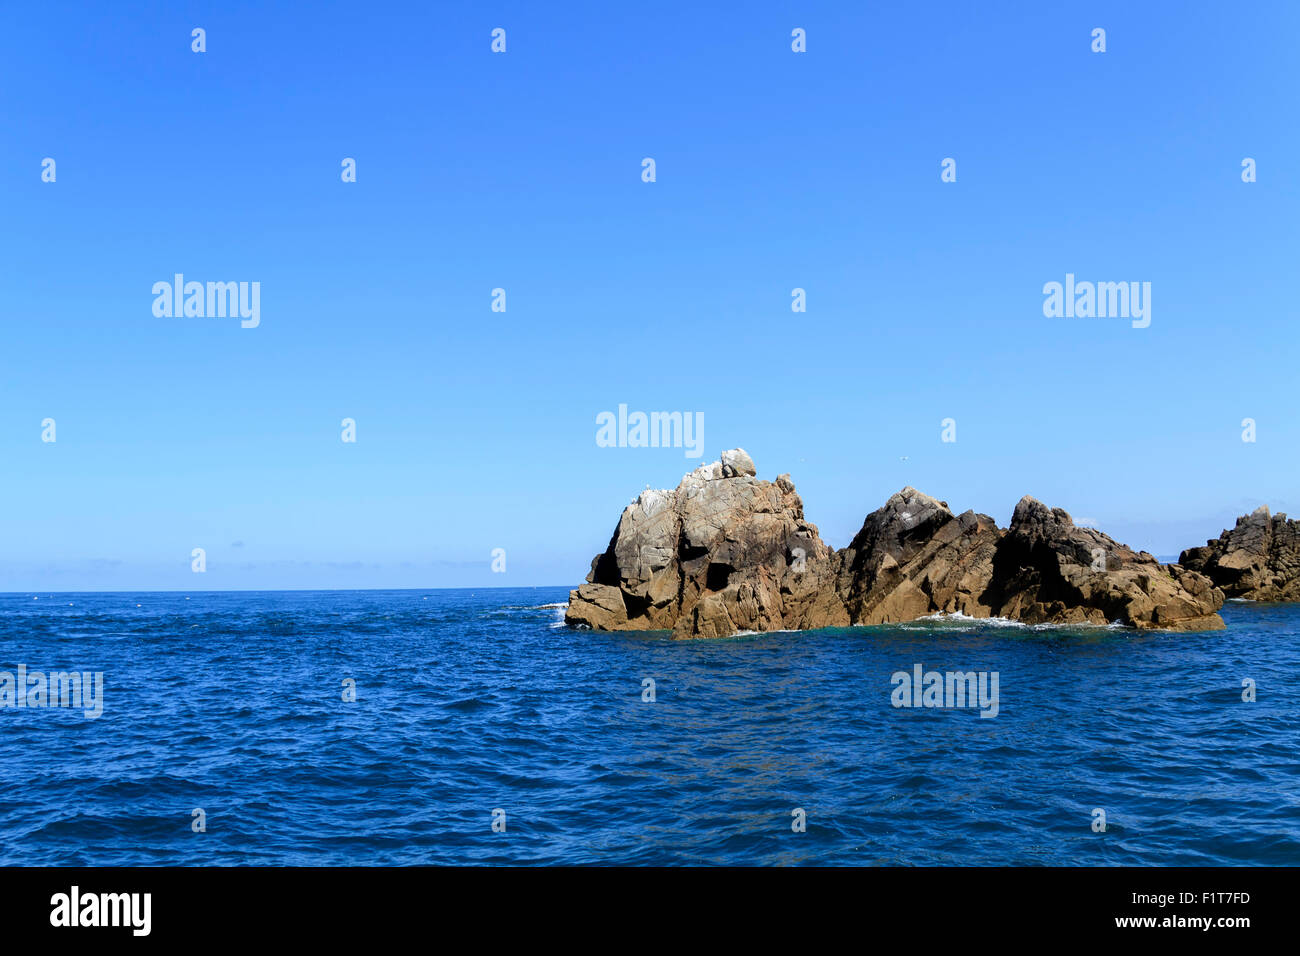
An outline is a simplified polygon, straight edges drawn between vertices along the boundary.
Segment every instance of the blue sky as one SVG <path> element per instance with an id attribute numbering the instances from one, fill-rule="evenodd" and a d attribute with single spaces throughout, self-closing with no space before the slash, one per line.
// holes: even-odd
<path id="1" fill-rule="evenodd" d="M 576 585 L 640 488 L 671 486 L 698 464 L 678 448 L 598 448 L 595 416 L 618 407 L 703 413 L 705 459 L 743 445 L 767 479 L 789 471 L 827 541 L 844 546 L 868 513 L 905 484 L 1006 522 L 1020 495 L 1031 494 L 1157 555 L 1200 543 L 1258 504 L 1300 512 L 1296 268 L 1300 157 L 1295 4 L 1126 3 L 728 4 L 212 4 L 12 5 L 0 30 L 0 286 L 4 291 L 0 355 L 0 590 Z M 260 281 L 261 326 L 245 330 L 232 318 L 154 317 L 152 285 L 179 272 L 199 281 Z M 1045 318 L 1043 284 L 1077 278 L 1152 283 L 1152 325 L 1143 330 L 1119 318 Z M 191 548 L 207 549 L 207 574 L 191 573 Z M 357 183 L 340 182 L 342 158 L 356 158 Z M 507 573 L 491 572 L 491 549 L 506 548 Z M 1241 182 L 1242 158 L 1257 160 L 1258 182 Z M 939 181 L 943 158 L 957 160 L 957 182 Z M 357 442 L 340 441 L 342 418 L 357 420 Z M 807 30 L 807 53 L 790 51 L 793 28 Z M 191 52 L 192 28 L 207 30 L 207 52 Z M 1107 30 L 1107 52 L 1091 52 L 1092 28 Z M 491 312 L 491 289 L 506 289 L 507 312 Z M 794 287 L 806 289 L 807 313 L 791 313 Z M 490 52 L 495 27 L 506 29 L 507 53 Z M 43 157 L 56 159 L 56 182 L 41 182 Z M 1257 420 L 1257 442 L 1241 441 L 1244 417 Z M 946 417 L 957 420 L 957 442 L 939 440 Z M 655 158 L 657 181 L 642 182 L 642 158 Z M 42 442 L 42 419 L 55 418 L 57 441 Z"/>

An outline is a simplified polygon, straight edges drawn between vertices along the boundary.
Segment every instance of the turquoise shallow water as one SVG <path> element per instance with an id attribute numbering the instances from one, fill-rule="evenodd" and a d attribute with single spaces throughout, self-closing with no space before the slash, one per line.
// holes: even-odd
<path id="1" fill-rule="evenodd" d="M 1300 864 L 1300 607 L 1228 604 L 1226 632 L 1144 636 L 1120 629 L 1043 629 L 949 621 L 675 643 L 661 635 L 605 634 L 559 627 L 565 588 L 447 591 L 0 595 L 0 669 L 103 671 L 103 715 L 93 720 L 74 709 L 0 708 L 4 800 L 0 808 L 0 863 L 9 864 L 1016 864 Z M 985 720 L 976 709 L 902 709 L 891 706 L 892 673 L 929 669 L 999 672 L 999 713 Z M 1257 702 L 1242 702 L 1242 678 L 1257 682 Z M 794 808 L 806 811 L 807 832 L 791 832 Z M 206 833 L 190 829 L 195 807 L 206 811 Z M 1091 829 L 1095 808 L 1106 810 L 1107 832 Z M 341 700 L 346 678 L 356 680 L 357 702 Z M 655 702 L 641 700 L 645 678 L 655 680 Z M 495 809 L 505 810 L 505 833 L 492 832 Z"/>

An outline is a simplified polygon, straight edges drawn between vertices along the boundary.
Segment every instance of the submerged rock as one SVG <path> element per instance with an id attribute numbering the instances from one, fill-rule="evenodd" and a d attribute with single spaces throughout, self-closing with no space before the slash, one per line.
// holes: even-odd
<path id="1" fill-rule="evenodd" d="M 1250 514 L 1239 517 L 1233 529 L 1223 531 L 1218 539 L 1209 540 L 1205 546 L 1188 549 L 1180 554 L 1179 564 L 1192 571 L 1203 573 L 1229 597 L 1260 601 L 1300 601 L 1300 520 L 1288 520 L 1286 513 L 1271 515 L 1267 506 L 1262 506 Z"/>
<path id="2" fill-rule="evenodd" d="M 721 637 L 740 632 L 902 622 L 937 613 L 958 613 L 978 618 L 997 616 L 1032 623 L 1121 623 L 1136 627 L 1186 630 L 1224 627 L 1216 612 L 1225 598 L 1209 578 L 1188 567 L 1164 566 L 1146 552 L 1135 552 L 1098 531 L 1076 527 L 1068 514 L 1027 497 L 1018 504 L 1009 530 L 1003 532 L 989 516 L 970 511 L 954 516 L 946 503 L 907 486 L 869 515 L 849 546 L 836 553 L 804 517 L 802 503 L 788 474 L 769 482 L 758 479 L 752 459 L 739 448 L 685 476 L 674 491 L 645 491 L 625 510 L 605 552 L 594 559 L 586 582 L 571 594 L 565 621 L 598 629 L 671 630 L 676 638 Z"/>

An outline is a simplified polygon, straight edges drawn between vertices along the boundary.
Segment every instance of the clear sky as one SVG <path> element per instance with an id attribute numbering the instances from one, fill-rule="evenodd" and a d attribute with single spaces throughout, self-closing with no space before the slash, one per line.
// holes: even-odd
<path id="1" fill-rule="evenodd" d="M 703 413 L 705 461 L 743 445 L 765 479 L 789 471 L 828 543 L 844 546 L 868 513 L 905 484 L 1006 522 L 1017 499 L 1029 493 L 1157 555 L 1200 543 L 1258 504 L 1300 512 L 1300 340 L 1295 289 L 1300 215 L 1299 4 L 1265 3 L 756 3 L 219 3 L 9 4 L 0 23 L 0 475 L 0 590 L 576 585 L 640 488 L 671 486 L 699 463 L 680 448 L 598 447 L 595 416 L 619 408 Z M 155 317 L 152 286 L 178 272 L 190 280 L 260 282 L 260 326 L 245 330 L 235 318 Z M 1151 282 L 1151 320 L 1044 317 L 1043 285 L 1070 273 L 1080 280 Z M 206 549 L 207 573 L 191 572 L 192 548 Z M 957 182 L 941 182 L 941 160 L 956 159 Z M 206 29 L 206 53 L 191 52 L 193 27 Z M 492 548 L 506 549 L 506 573 L 492 573 Z M 341 182 L 343 158 L 356 159 L 357 182 Z M 791 312 L 793 288 L 806 289 L 807 312 Z M 357 442 L 341 441 L 341 419 L 355 419 Z M 942 419 L 956 419 L 956 442 L 941 442 Z M 792 29 L 806 30 L 807 53 L 792 52 Z M 1256 160 L 1258 182 L 1242 182 L 1243 158 Z M 506 289 L 506 312 L 492 312 L 492 289 Z M 1095 27 L 1106 29 L 1106 53 L 1091 52 Z M 506 53 L 490 51 L 496 27 L 506 29 Z M 1241 441 L 1246 417 L 1257 420 L 1257 442 Z M 656 160 L 656 182 L 641 180 L 644 157 Z M 43 419 L 56 420 L 56 442 L 42 442 Z M 54 183 L 41 181 L 44 158 L 56 160 Z"/>

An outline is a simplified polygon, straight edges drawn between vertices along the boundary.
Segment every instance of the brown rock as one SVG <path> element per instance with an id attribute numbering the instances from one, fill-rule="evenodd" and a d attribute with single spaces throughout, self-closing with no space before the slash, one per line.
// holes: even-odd
<path id="1" fill-rule="evenodd" d="M 594 560 L 588 583 L 571 593 L 566 621 L 599 629 L 671 629 L 677 637 L 722 636 L 744 630 L 764 631 L 786 628 L 809 628 L 848 624 L 848 616 L 833 586 L 838 565 L 834 552 L 821 541 L 816 527 L 804 520 L 802 503 L 787 475 L 770 482 L 756 479 L 751 458 L 741 449 L 724 452 L 721 462 L 704 466 L 684 477 L 675 491 L 646 491 L 625 510 L 606 552 Z M 618 614 L 614 594 L 623 602 L 624 614 Z"/>
<path id="2" fill-rule="evenodd" d="M 1029 623 L 1105 623 L 1115 621 L 1141 629 L 1208 630 L 1225 626 L 1216 612 L 1223 604 L 1223 594 L 1206 578 L 1186 569 L 1163 566 L 1147 552 L 1136 552 L 1099 531 L 1075 526 L 1065 510 L 1053 509 L 1028 496 L 1017 504 L 1010 527 L 998 545 L 988 597 L 997 615 Z"/>
<path id="3" fill-rule="evenodd" d="M 903 622 L 938 613 L 1004 617 L 1033 624 L 1105 624 L 1115 620 L 1134 627 L 1184 630 L 1221 628 L 1222 590 L 1191 566 L 1165 566 L 1095 530 L 1076 527 L 1068 514 L 1026 497 L 1017 505 L 1010 529 L 1003 532 L 989 516 L 969 511 L 955 517 L 946 503 L 906 487 L 869 515 L 849 546 L 838 554 L 821 541 L 816 527 L 805 520 L 801 501 L 787 474 L 770 483 L 758 479 L 750 457 L 738 448 L 685 476 L 674 491 L 644 491 L 624 512 L 606 551 L 594 560 L 586 583 L 571 593 L 566 622 L 601 629 L 671 630 L 676 638 L 722 637 L 741 632 Z M 1267 535 L 1252 527 L 1244 545 L 1204 558 L 1218 568 L 1248 567 L 1252 583 L 1266 579 L 1266 569 L 1295 567 L 1294 530 L 1288 525 Z"/>
<path id="4" fill-rule="evenodd" d="M 594 583 L 584 583 L 571 594 L 566 620 L 572 624 L 582 624 L 598 630 L 614 630 L 626 625 L 627 613 L 621 592 L 618 588 Z"/>
<path id="5" fill-rule="evenodd" d="M 991 578 L 993 555 L 1002 533 L 991 518 L 969 511 L 956 518 L 945 503 L 908 487 L 891 497 L 882 508 L 868 515 L 862 528 L 843 552 L 838 585 L 854 624 L 876 624 L 910 620 L 933 613 L 960 613 L 975 617 L 988 617 L 992 611 L 983 597 Z"/>
<path id="6" fill-rule="evenodd" d="M 1271 515 L 1266 505 L 1249 514 L 1239 517 L 1233 529 L 1223 531 L 1219 538 L 1207 541 L 1206 546 L 1186 550 L 1180 556 L 1179 564 L 1190 570 L 1203 573 L 1229 597 L 1260 601 L 1300 601 L 1300 521 L 1287 519 L 1286 513 Z"/>

